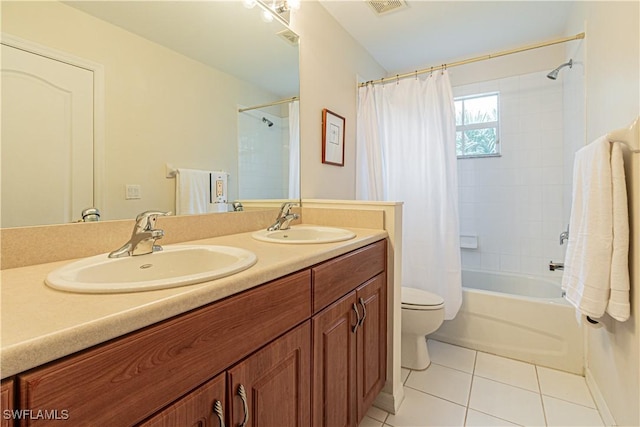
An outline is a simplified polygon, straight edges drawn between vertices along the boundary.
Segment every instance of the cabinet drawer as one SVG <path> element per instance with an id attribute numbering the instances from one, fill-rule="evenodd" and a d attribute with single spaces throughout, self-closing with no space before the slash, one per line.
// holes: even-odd
<path id="1" fill-rule="evenodd" d="M 20 376 L 19 380 L 20 394 L 23 409 L 67 410 L 73 425 L 107 425 L 114 426 L 135 424 L 199 385 L 310 316 L 311 312 L 310 271 L 305 270 L 172 319 Z M 25 425 L 38 424 L 39 420 L 29 420 Z"/>
<path id="2" fill-rule="evenodd" d="M 313 312 L 317 312 L 364 282 L 385 270 L 386 258 L 386 240 L 383 240 L 336 258 L 312 268 L 313 294 Z"/>

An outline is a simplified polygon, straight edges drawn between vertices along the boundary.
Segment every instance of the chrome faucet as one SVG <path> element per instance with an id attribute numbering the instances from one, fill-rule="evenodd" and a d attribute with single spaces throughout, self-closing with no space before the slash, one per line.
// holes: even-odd
<path id="1" fill-rule="evenodd" d="M 274 224 L 273 224 L 267 229 L 268 231 L 285 230 L 289 229 L 291 221 L 299 219 L 299 215 L 294 213 L 290 212 L 292 207 L 298 205 L 295 203 L 286 202 L 281 205 L 280 211 L 276 220 Z"/>
<path id="2" fill-rule="evenodd" d="M 163 250 L 161 246 L 155 244 L 156 240 L 161 239 L 164 235 L 164 231 L 160 229 L 155 229 L 155 224 L 158 216 L 166 216 L 171 214 L 171 212 L 151 211 L 146 211 L 137 215 L 135 225 L 130 240 L 121 247 L 109 254 L 109 258 L 114 258 L 147 254 Z"/>
<path id="3" fill-rule="evenodd" d="M 567 226 L 567 230 L 562 232 L 559 237 L 560 246 L 561 245 L 563 245 L 565 240 L 568 240 L 569 236 L 569 226 Z"/>
<path id="4" fill-rule="evenodd" d="M 549 264 L 549 270 L 551 271 L 560 270 L 564 270 L 564 264 L 562 263 L 550 261 Z"/>

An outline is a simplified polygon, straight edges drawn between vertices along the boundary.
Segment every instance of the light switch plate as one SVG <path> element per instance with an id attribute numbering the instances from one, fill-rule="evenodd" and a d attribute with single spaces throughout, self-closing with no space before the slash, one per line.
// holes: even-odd
<path id="1" fill-rule="evenodd" d="M 141 199 L 141 189 L 140 185 L 134 184 L 127 184 L 126 187 L 126 194 L 125 199 L 130 200 L 137 199 Z"/>

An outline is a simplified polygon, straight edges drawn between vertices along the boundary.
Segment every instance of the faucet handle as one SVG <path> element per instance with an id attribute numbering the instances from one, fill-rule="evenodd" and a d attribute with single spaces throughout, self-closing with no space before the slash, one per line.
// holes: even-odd
<path id="1" fill-rule="evenodd" d="M 290 213 L 291 208 L 295 206 L 298 206 L 298 204 L 293 202 L 283 202 L 281 206 L 279 216 L 283 217 L 289 215 Z"/>
<path id="2" fill-rule="evenodd" d="M 154 228 L 158 216 L 167 216 L 171 214 L 171 212 L 166 212 L 153 210 L 149 210 L 141 213 L 137 215 L 136 220 L 136 230 L 142 231 L 146 230 L 150 230 Z"/>

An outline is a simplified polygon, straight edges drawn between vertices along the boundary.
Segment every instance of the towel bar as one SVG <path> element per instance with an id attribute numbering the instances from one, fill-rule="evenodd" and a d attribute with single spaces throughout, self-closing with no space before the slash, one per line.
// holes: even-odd
<path id="1" fill-rule="evenodd" d="M 166 173 L 166 179 L 175 178 L 178 170 L 171 165 L 172 164 L 166 163 L 165 167 Z"/>
<path id="2" fill-rule="evenodd" d="M 640 153 L 640 118 L 636 118 L 627 128 L 618 129 L 607 134 L 607 139 L 611 142 L 619 142 L 624 144 L 628 146 L 632 153 Z"/>

